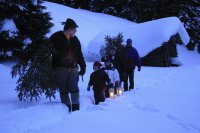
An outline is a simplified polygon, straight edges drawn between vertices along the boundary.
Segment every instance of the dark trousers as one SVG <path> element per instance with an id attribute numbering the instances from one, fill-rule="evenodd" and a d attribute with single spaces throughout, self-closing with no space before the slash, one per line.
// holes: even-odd
<path id="1" fill-rule="evenodd" d="M 100 102 L 104 102 L 105 100 L 105 87 L 101 87 L 103 88 L 94 88 L 94 93 L 95 103 L 97 106 Z"/>
<path id="2" fill-rule="evenodd" d="M 124 82 L 126 77 L 126 73 L 124 72 L 122 72 L 118 70 L 119 78 L 120 78 L 120 82 L 119 86 L 121 86 L 122 82 Z"/>
<path id="3" fill-rule="evenodd" d="M 107 84 L 105 91 L 105 97 L 108 98 L 109 98 L 109 86 Z"/>
<path id="4" fill-rule="evenodd" d="M 129 86 L 129 90 L 132 89 L 134 89 L 134 69 L 129 69 L 131 70 L 127 70 L 125 73 L 124 87 L 124 90 L 127 91 L 128 91 L 128 79 L 130 84 Z"/>
<path id="5" fill-rule="evenodd" d="M 79 90 L 78 85 L 79 77 L 78 68 L 68 68 L 60 67 L 55 69 L 55 76 L 58 87 L 59 87 L 60 95 L 61 102 L 69 106 L 73 105 L 74 104 L 79 104 Z M 72 95 L 69 95 L 70 94 Z"/>

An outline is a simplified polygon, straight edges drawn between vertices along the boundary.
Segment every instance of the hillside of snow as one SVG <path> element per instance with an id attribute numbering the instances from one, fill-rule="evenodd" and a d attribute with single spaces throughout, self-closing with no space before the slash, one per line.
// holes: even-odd
<path id="1" fill-rule="evenodd" d="M 200 56 L 197 52 L 189 51 L 183 46 L 177 45 L 179 58 L 183 64 L 181 67 L 171 67 L 167 68 L 153 67 L 143 67 L 141 72 L 135 72 L 135 89 L 129 92 L 125 92 L 122 96 L 118 96 L 114 99 L 106 99 L 106 101 L 97 105 L 92 105 L 93 95 L 93 91 L 87 92 L 87 86 L 89 77 L 92 72 L 92 62 L 87 62 L 86 74 L 84 76 L 84 81 L 80 80 L 79 82 L 80 94 L 80 110 L 69 114 L 66 106 L 62 105 L 58 94 L 56 94 L 56 99 L 49 101 L 43 95 L 40 100 L 31 102 L 29 101 L 20 102 L 17 97 L 17 94 L 15 90 L 17 78 L 12 79 L 10 74 L 12 63 L 8 63 L 0 64 L 0 132 L 3 133 L 113 133 L 111 132 L 118 133 L 200 133 L 200 92 L 199 85 L 200 79 L 198 78 L 200 74 Z M 78 30 L 77 35 L 80 39 L 85 52 L 87 48 L 91 40 L 100 33 L 106 30 L 114 30 L 119 28 L 123 25 L 129 26 L 133 26 L 134 23 L 118 18 L 98 13 L 94 13 L 87 11 L 78 9 L 74 9 L 60 5 L 48 2 L 43 3 L 52 15 L 53 19 L 52 21 L 55 25 L 52 29 L 50 35 L 54 32 L 62 29 L 63 27 L 60 22 L 65 21 L 68 16 L 75 19 L 80 27 Z M 96 45 L 92 47 L 96 50 Z M 157 27 L 151 27 L 155 29 Z"/>
<path id="2" fill-rule="evenodd" d="M 43 5 L 47 7 L 46 11 L 51 13 L 53 20 L 54 26 L 51 31 L 47 36 L 49 36 L 55 32 L 59 30 L 63 30 L 63 26 L 61 22 L 65 22 L 67 18 L 71 18 L 75 20 L 79 26 L 77 30 L 77 35 L 81 42 L 84 55 L 87 61 L 91 61 L 100 60 L 100 56 L 99 51 L 101 46 L 104 45 L 104 41 L 105 36 L 109 35 L 111 36 L 115 36 L 119 33 L 123 33 L 124 37 L 124 41 L 130 37 L 133 41 L 133 45 L 137 48 L 139 52 L 141 57 L 143 57 L 156 48 L 161 46 L 163 43 L 169 41 L 170 37 L 178 33 L 180 36 L 184 44 L 187 45 L 189 42 L 190 38 L 182 23 L 178 18 L 174 17 L 165 18 L 148 22 L 137 24 L 130 21 L 108 15 L 97 13 L 92 12 L 80 9 L 75 9 L 64 6 L 57 4 L 53 4 L 46 1 Z M 60 10 L 54 10 L 58 8 Z"/>
<path id="3" fill-rule="evenodd" d="M 62 22 L 65 22 L 67 18 L 71 18 L 76 21 L 76 22 L 79 27 L 76 34 L 81 42 L 84 55 L 85 56 L 87 60 L 91 60 L 90 57 L 91 57 L 91 53 L 89 53 L 88 49 L 88 45 L 91 40 L 97 35 L 101 32 L 105 30 L 118 28 L 119 27 L 123 25 L 127 26 L 131 26 L 135 24 L 135 23 L 129 21 L 124 19 L 119 18 L 109 15 L 99 13 L 95 13 L 88 11 L 80 9 L 75 9 L 61 5 L 48 2 L 44 2 L 43 5 L 47 7 L 46 12 L 50 12 L 52 18 L 53 18 L 51 22 L 54 24 L 53 28 L 52 28 L 50 33 L 46 36 L 49 36 L 55 32 L 61 30 L 63 30 L 64 25 L 62 25 Z"/>

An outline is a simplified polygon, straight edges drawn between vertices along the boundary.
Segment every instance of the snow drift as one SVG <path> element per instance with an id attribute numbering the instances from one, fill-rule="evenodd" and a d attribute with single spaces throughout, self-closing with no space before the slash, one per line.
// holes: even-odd
<path id="1" fill-rule="evenodd" d="M 62 25 L 62 22 L 65 22 L 67 18 L 71 18 L 74 19 L 79 27 L 76 34 L 78 37 L 81 43 L 84 56 L 85 56 L 86 60 L 89 60 L 91 55 L 89 54 L 88 53 L 88 45 L 91 40 L 100 33 L 106 30 L 110 29 L 114 29 L 119 27 L 123 25 L 130 26 L 136 24 L 132 22 L 124 19 L 123 19 L 109 15 L 98 13 L 96 13 L 80 9 L 75 9 L 61 5 L 49 2 L 44 2 L 43 5 L 47 7 L 46 11 L 49 12 L 50 12 L 52 19 L 53 17 L 52 22 L 55 25 L 51 28 L 51 32 L 46 36 L 48 37 L 55 32 L 61 30 L 63 30 L 64 25 Z"/>
<path id="2" fill-rule="evenodd" d="M 52 31 L 46 36 L 49 36 L 55 32 L 59 30 L 63 30 L 62 22 L 65 22 L 67 18 L 71 18 L 75 20 L 79 26 L 77 30 L 77 35 L 81 42 L 84 55 L 87 61 L 99 60 L 100 56 L 99 51 L 101 46 L 104 45 L 104 39 L 106 35 L 115 36 L 120 32 L 122 32 L 125 40 L 128 38 L 132 38 L 134 44 L 133 45 L 137 48 L 142 58 L 144 56 L 154 49 L 162 45 L 163 42 L 167 42 L 170 38 L 172 36 L 178 33 L 181 37 L 182 41 L 186 46 L 190 39 L 183 25 L 179 19 L 175 17 L 170 17 L 143 23 L 139 24 L 123 19 L 109 15 L 98 13 L 96 13 L 80 9 L 75 9 L 61 5 L 49 2 L 44 2 L 43 5 L 47 7 L 46 11 L 51 13 L 52 21 L 54 23 L 54 27 L 50 30 Z"/>
<path id="3" fill-rule="evenodd" d="M 138 50 L 141 57 L 143 57 L 153 50 L 154 49 L 161 46 L 164 42 L 167 42 L 170 38 L 172 36 L 178 33 L 183 43 L 186 45 L 189 43 L 190 38 L 188 34 L 183 25 L 179 19 L 175 17 L 167 17 L 169 18 L 165 18 L 147 22 L 130 26 L 120 26 L 120 28 L 118 28 L 111 30 L 107 30 L 100 33 L 95 37 L 93 39 L 88 46 L 88 50 L 93 57 L 93 59 L 97 60 L 100 58 L 99 51 L 101 46 L 104 45 L 104 39 L 106 35 L 113 36 L 117 36 L 118 33 L 123 33 L 124 37 L 124 41 L 130 37 L 133 41 L 133 46 Z"/>

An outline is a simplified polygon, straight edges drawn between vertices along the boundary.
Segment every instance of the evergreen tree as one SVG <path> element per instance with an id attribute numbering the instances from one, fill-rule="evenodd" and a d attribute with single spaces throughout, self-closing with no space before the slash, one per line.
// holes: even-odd
<path id="1" fill-rule="evenodd" d="M 138 22 L 139 19 L 137 13 L 138 15 L 138 5 L 137 0 L 124 0 L 121 8 L 123 10 L 119 11 L 119 16 L 123 18 L 127 19 L 131 21 Z"/>
<path id="2" fill-rule="evenodd" d="M 81 0 L 71 0 L 71 7 L 75 8 L 79 8 L 83 9 L 90 10 L 90 1 L 92 0 L 83 0 L 85 1 Z"/>
<path id="3" fill-rule="evenodd" d="M 101 12 L 102 13 L 106 8 L 110 6 L 110 1 L 108 0 L 109 1 L 99 0 L 93 0 L 90 2 L 91 10 L 91 11 L 96 12 Z"/>
<path id="4" fill-rule="evenodd" d="M 81 0 L 47 0 L 47 1 L 56 3 L 68 6 L 74 8 L 79 8 L 83 9 L 90 10 L 90 4 L 91 0 L 83 0 L 85 1 Z"/>
<path id="5" fill-rule="evenodd" d="M 40 48 L 35 52 L 28 62 L 22 62 L 16 65 L 12 68 L 12 77 L 17 77 L 15 76 L 19 75 L 19 80 L 18 78 L 16 90 L 18 92 L 18 96 L 20 100 L 24 100 L 29 99 L 32 101 L 33 99 L 38 100 L 42 94 L 45 94 L 46 98 L 48 98 L 51 100 L 52 97 L 55 98 L 55 94 L 57 90 L 57 89 L 54 77 L 54 72 L 51 65 L 52 61 L 52 53 L 55 52 L 55 51 L 52 44 L 50 43 L 49 43 L 48 39 L 44 39 L 40 44 Z"/>
<path id="6" fill-rule="evenodd" d="M 188 49 L 190 50 L 194 50 L 195 46 L 196 46 L 200 45 L 200 23 L 199 19 L 200 15 L 200 9 L 199 11 L 200 5 L 200 1 L 194 0 L 172 0 L 174 1 L 166 0 L 162 0 L 157 7 L 157 12 L 159 12 L 157 16 L 157 18 L 159 18 L 171 16 L 175 16 L 179 17 L 182 22 L 183 22 L 184 26 L 189 34 L 191 38 L 190 42 L 187 46 Z"/>
<path id="7" fill-rule="evenodd" d="M 68 6 L 72 6 L 72 1 L 74 0 L 45 0 L 47 1 L 60 4 Z"/>
<path id="8" fill-rule="evenodd" d="M 122 33 L 119 33 L 116 37 L 112 37 L 108 36 L 105 37 L 105 45 L 102 45 L 100 49 L 100 54 L 102 57 L 106 57 L 109 56 L 110 50 L 112 48 L 114 48 L 118 50 L 116 51 L 120 51 L 123 46 L 123 40 L 124 42 Z"/>
<path id="9" fill-rule="evenodd" d="M 9 30 L 3 31 L 0 30 L 0 40 L 1 44 L 3 44 L 0 50 L 5 52 L 4 53 L 8 51 L 12 51 L 13 52 L 13 56 L 19 59 L 26 60 L 28 60 L 33 52 L 38 48 L 38 41 L 42 40 L 46 37 L 43 36 L 47 33 L 48 33 L 49 29 L 52 25 L 53 24 L 49 22 L 50 18 L 50 17 L 48 13 L 43 13 L 42 11 L 45 7 L 41 6 L 41 1 L 38 1 L 37 5 L 33 5 L 35 4 L 35 2 L 28 0 L 30 1 L 16 0 L 7 1 L 0 1 L 0 5 L 1 13 L 0 11 L 1 25 L 1 29 L 3 24 L 4 26 L 5 20 L 9 20 L 13 21 L 17 29 L 17 33 L 12 33 L 11 37 L 10 34 L 11 34 Z M 29 40 L 28 42 L 26 41 Z"/>
<path id="10" fill-rule="evenodd" d="M 121 17 L 136 22 L 143 22 L 150 21 L 155 19 L 159 19 L 165 17 L 175 16 L 179 18 L 183 23 L 191 38 L 191 40 L 187 47 L 190 50 L 194 50 L 195 46 L 197 46 L 199 52 L 200 50 L 200 19 L 199 21 L 200 15 L 200 1 L 194 0 L 147 0 L 143 1 L 139 0 L 132 0 L 116 1 L 110 2 L 112 1 L 97 0 L 93 0 L 91 5 L 91 9 L 92 11 L 105 13 Z M 122 4 L 118 4 L 119 1 Z"/>
<path id="11" fill-rule="evenodd" d="M 21 0 L 10 0 L 8 1 L 1 1 L 0 8 L 4 11 L 0 13 L 1 17 L 1 28 L 3 22 L 8 19 L 14 20 L 13 21 L 16 26 L 18 32 L 14 34 L 15 35 L 10 37 L 10 31 L 1 31 L 1 36 L 0 41 L 4 44 L 2 48 L 6 51 L 12 50 L 14 57 L 18 59 L 18 63 L 12 68 L 12 77 L 20 76 L 17 83 L 16 91 L 18 92 L 18 96 L 20 100 L 30 99 L 31 100 L 35 98 L 37 100 L 44 93 L 47 98 L 55 97 L 56 86 L 53 77 L 54 74 L 51 65 L 51 54 L 55 51 L 45 36 L 49 31 L 49 28 L 53 25 L 50 21 L 50 17 L 49 13 L 43 12 L 44 7 L 41 5 L 42 1 L 32 0 L 27 1 Z M 17 44 L 17 47 L 14 46 Z"/>
<path id="12" fill-rule="evenodd" d="M 189 34 L 191 38 L 191 40 L 189 44 L 188 46 L 187 44 L 187 48 L 190 50 L 194 50 L 195 46 L 200 45 L 200 19 L 199 21 L 200 15 L 200 1 L 192 0 L 186 0 L 188 1 L 183 1 L 181 5 L 180 4 L 180 9 L 179 16 Z"/>
<path id="13" fill-rule="evenodd" d="M 0 49 L 0 61 L 7 59 L 8 56 L 12 56 L 12 54 L 13 50 L 18 49 L 19 49 L 23 46 L 21 46 L 19 38 L 18 39 L 19 34 L 17 30 L 18 29 L 12 29 L 9 30 L 5 23 L 10 23 L 15 27 L 12 17 L 13 19 L 15 12 L 15 8 L 12 8 L 12 5 L 8 4 L 10 3 L 6 1 L 0 1 L 0 11 L 1 9 L 0 16 Z M 8 54 L 11 53 L 10 55 Z"/>
<path id="14" fill-rule="evenodd" d="M 127 0 L 106 0 L 108 1 L 102 0 L 92 0 L 90 3 L 90 5 L 91 11 L 104 13 L 107 14 L 111 14 L 109 15 L 124 17 L 121 15 L 125 10 L 126 6 L 127 6 L 129 1 Z"/>

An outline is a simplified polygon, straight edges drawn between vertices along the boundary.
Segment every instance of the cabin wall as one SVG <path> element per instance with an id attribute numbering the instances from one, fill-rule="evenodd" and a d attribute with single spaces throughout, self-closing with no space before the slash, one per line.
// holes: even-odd
<path id="1" fill-rule="evenodd" d="M 145 57 L 141 58 L 142 64 L 144 66 L 152 66 L 163 67 L 178 66 L 178 64 L 172 64 L 171 59 L 172 58 L 178 57 L 177 46 L 177 44 L 182 44 L 182 42 L 179 35 L 177 34 L 173 36 L 172 36 L 169 41 L 162 44 L 163 45 L 153 50 L 148 54 Z"/>

